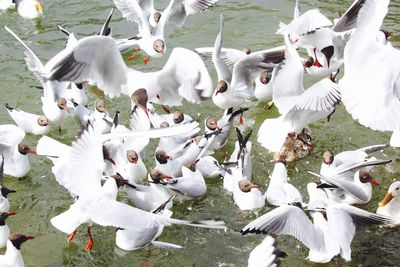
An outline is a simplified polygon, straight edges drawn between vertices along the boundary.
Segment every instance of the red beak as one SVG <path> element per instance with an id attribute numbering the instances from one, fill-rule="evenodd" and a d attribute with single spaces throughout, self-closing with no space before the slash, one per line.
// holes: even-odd
<path id="1" fill-rule="evenodd" d="M 26 235 L 26 238 L 29 240 L 31 240 L 35 238 L 33 235 Z"/>
<path id="2" fill-rule="evenodd" d="M 7 212 L 8 215 L 16 215 L 18 213 L 14 212 Z"/>
<path id="3" fill-rule="evenodd" d="M 380 185 L 376 180 L 372 179 L 371 178 L 370 183 L 376 186 L 380 187 Z"/>
<path id="4" fill-rule="evenodd" d="M 251 183 L 250 187 L 253 188 L 260 188 L 261 186 L 260 185 Z"/>
<path id="5" fill-rule="evenodd" d="M 34 150 L 30 149 L 29 148 L 28 153 L 35 155 L 37 155 L 37 152 Z"/>
<path id="6" fill-rule="evenodd" d="M 169 176 L 162 176 L 163 179 L 167 179 L 168 180 L 173 179 L 173 177 Z"/>

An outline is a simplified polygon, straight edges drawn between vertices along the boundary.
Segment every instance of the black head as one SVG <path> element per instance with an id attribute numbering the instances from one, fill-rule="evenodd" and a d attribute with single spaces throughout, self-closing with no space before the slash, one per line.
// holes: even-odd
<path id="1" fill-rule="evenodd" d="M 158 23 L 160 19 L 162 14 L 159 12 L 155 12 L 154 15 L 154 20 L 157 24 Z"/>
<path id="2" fill-rule="evenodd" d="M 164 150 L 158 150 L 157 152 L 156 150 L 155 156 L 157 161 L 161 164 L 166 164 L 168 161 L 169 160 L 173 159 L 169 156 L 167 154 Z"/>
<path id="3" fill-rule="evenodd" d="M 16 249 L 20 250 L 20 248 L 21 244 L 28 240 L 34 239 L 34 236 L 30 235 L 18 234 L 12 234 L 9 238 L 9 239 Z"/>
<path id="4" fill-rule="evenodd" d="M 17 192 L 16 191 L 16 190 L 9 189 L 3 186 L 1 189 L 1 193 L 3 197 L 7 198 L 8 194 L 13 193 Z"/>
<path id="5" fill-rule="evenodd" d="M 16 212 L 0 212 L 0 226 L 4 226 L 5 224 L 5 220 L 11 215 L 16 215 Z"/>
<path id="6" fill-rule="evenodd" d="M 332 164 L 333 160 L 334 162 L 334 153 L 330 150 L 328 150 L 324 152 L 323 157 L 323 161 L 324 163 L 329 165 Z"/>
<path id="7" fill-rule="evenodd" d="M 215 95 L 219 95 L 218 94 L 226 92 L 228 88 L 228 83 L 224 80 L 220 80 L 217 84 L 216 89 L 216 91 Z"/>
<path id="8" fill-rule="evenodd" d="M 305 58 L 303 65 L 305 68 L 308 68 L 314 65 L 314 58 L 310 56 L 309 56 Z"/>
<path id="9" fill-rule="evenodd" d="M 154 41 L 153 47 L 156 52 L 162 55 L 166 54 L 165 53 L 165 42 L 163 40 L 159 39 L 155 40 L 157 41 Z"/>
<path id="10" fill-rule="evenodd" d="M 18 146 L 18 151 L 23 155 L 27 155 L 28 153 L 36 155 L 36 151 L 32 150 L 28 145 L 20 143 Z"/>
<path id="11" fill-rule="evenodd" d="M 125 185 L 129 184 L 129 181 L 125 179 L 118 173 L 117 174 L 110 176 L 114 179 L 115 179 L 118 189 L 119 188 Z"/>
<path id="12" fill-rule="evenodd" d="M 101 99 L 97 99 L 95 103 L 95 107 L 98 112 L 103 113 L 106 111 L 105 102 Z"/>
<path id="13" fill-rule="evenodd" d="M 270 82 L 271 76 L 269 72 L 267 71 L 265 71 L 261 73 L 260 76 L 260 82 L 263 84 L 268 84 Z"/>
<path id="14" fill-rule="evenodd" d="M 180 123 L 184 120 L 184 116 L 183 112 L 179 111 L 175 111 L 173 115 L 173 122 L 176 124 Z"/>

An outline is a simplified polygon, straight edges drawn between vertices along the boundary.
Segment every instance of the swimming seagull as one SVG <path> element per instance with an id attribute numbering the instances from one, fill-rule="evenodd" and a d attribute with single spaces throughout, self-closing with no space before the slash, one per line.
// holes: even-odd
<path id="1" fill-rule="evenodd" d="M 50 123 L 48 119 L 44 116 L 26 112 L 16 108 L 12 107 L 6 102 L 5 106 L 9 114 L 21 130 L 22 129 L 25 133 L 30 133 L 36 135 L 44 135 L 50 131 Z"/>
<path id="2" fill-rule="evenodd" d="M 0 212 L 8 212 L 9 210 L 9 202 L 8 198 L 7 198 L 10 193 L 14 193 L 17 191 L 10 189 L 6 188 L 3 183 L 4 175 L 4 156 L 2 155 L 0 155 L 0 193 L 1 191 L 0 200 Z"/>
<path id="3" fill-rule="evenodd" d="M 60 122 L 66 119 L 68 115 L 69 111 L 67 107 L 67 101 L 65 97 L 66 92 L 66 88 L 68 87 L 69 82 L 62 82 L 52 81 L 46 80 L 41 76 L 44 70 L 44 66 L 40 60 L 32 50 L 11 30 L 6 26 L 4 26 L 5 30 L 8 32 L 23 46 L 24 50 L 25 60 L 29 70 L 34 74 L 41 84 L 44 94 L 41 98 L 42 104 L 42 110 L 44 114 L 49 121 L 53 123 Z"/>
<path id="4" fill-rule="evenodd" d="M 32 150 L 28 145 L 22 143 L 25 136 L 25 132 L 17 126 L 8 124 L 4 125 L 0 125 L 0 152 L 4 157 L 4 174 L 16 177 L 18 178 L 23 177 L 30 171 L 30 164 L 28 159 L 27 154 L 36 154 L 36 151 Z"/>
<path id="5" fill-rule="evenodd" d="M 8 238 L 7 242 L 6 251 L 4 255 L 0 255 L 0 265 L 6 267 L 25 267 L 24 263 L 20 249 L 22 244 L 27 241 L 30 240 L 34 239 L 34 236 L 30 235 L 20 234 L 13 234 Z"/>
<path id="6" fill-rule="evenodd" d="M 303 130 L 307 125 L 320 119 L 328 117 L 335 110 L 335 106 L 340 102 L 340 94 L 338 85 L 327 78 L 316 83 L 306 91 L 303 86 L 303 76 L 304 72 L 300 57 L 290 41 L 288 35 L 285 35 L 286 52 L 285 53 L 285 62 L 275 79 L 273 86 L 273 101 L 281 115 L 280 117 L 273 119 L 266 119 L 262 124 L 258 133 L 258 142 L 267 149 L 272 152 L 279 152 L 288 136 L 295 136 Z"/>
<path id="7" fill-rule="evenodd" d="M 267 188 L 266 195 L 266 199 L 269 204 L 276 206 L 294 205 L 298 205 L 303 206 L 303 200 L 301 195 L 298 189 L 288 182 L 287 170 L 284 162 L 280 162 L 278 161 L 275 165 Z"/>
<path id="8" fill-rule="evenodd" d="M 357 23 L 357 27 L 354 31 L 344 51 L 345 61 L 345 74 L 340 81 L 342 96 L 342 100 L 348 112 L 352 115 L 353 119 L 358 120 L 361 124 L 374 130 L 383 131 L 389 131 L 393 132 L 390 142 L 391 146 L 400 146 L 400 122 L 397 115 L 400 114 L 399 83 L 398 79 L 399 71 L 398 63 L 400 58 L 400 51 L 389 45 L 383 45 L 377 41 L 376 36 L 388 11 L 389 0 L 376 1 L 372 0 L 367 0 L 361 9 L 358 16 Z M 366 109 L 365 103 L 369 103 Z M 379 71 L 376 70 L 379 65 Z"/>
<path id="9" fill-rule="evenodd" d="M 6 225 L 6 220 L 9 216 L 14 215 L 16 215 L 16 212 L 1 211 L 0 214 L 0 248 L 2 248 L 6 247 L 8 239 L 10 235 L 10 230 L 7 224 Z"/>

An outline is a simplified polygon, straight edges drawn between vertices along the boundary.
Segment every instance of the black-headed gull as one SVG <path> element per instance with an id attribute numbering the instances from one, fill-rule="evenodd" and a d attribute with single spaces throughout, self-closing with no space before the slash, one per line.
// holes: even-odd
<path id="1" fill-rule="evenodd" d="M 276 206 L 282 206 L 292 204 L 299 205 L 303 205 L 303 200 L 299 190 L 290 183 L 289 184 L 288 179 L 287 170 L 284 162 L 276 162 L 267 188 L 266 195 L 266 199 L 269 204 Z"/>
<path id="2" fill-rule="evenodd" d="M 309 248 L 308 260 L 321 263 L 330 262 L 335 255 L 339 254 L 347 261 L 351 261 L 351 243 L 355 233 L 356 227 L 366 225 L 394 225 L 400 223 L 400 221 L 393 218 L 368 212 L 346 204 L 339 204 L 333 203 L 326 199 L 315 199 L 308 204 L 308 210 L 311 211 L 313 222 L 309 219 L 302 209 L 294 206 L 281 206 L 265 214 L 251 222 L 241 230 L 242 234 L 253 233 L 251 232 L 284 235 L 292 235 Z"/>
<path id="3" fill-rule="evenodd" d="M 247 267 L 275 267 L 279 266 L 280 258 L 286 256 L 285 252 L 275 250 L 275 241 L 273 237 L 268 235 L 268 236 L 264 238 L 262 242 L 253 249 L 250 253 Z"/>
<path id="4" fill-rule="evenodd" d="M 10 235 L 10 230 L 7 224 L 6 223 L 6 219 L 11 215 L 16 215 L 16 212 L 1 211 L 0 214 L 0 248 L 2 248 L 6 247 L 8 239 Z"/>
<path id="5" fill-rule="evenodd" d="M 168 200 L 171 196 L 170 192 L 163 186 L 165 180 L 169 180 L 173 178 L 163 174 L 157 170 L 153 169 L 149 171 L 148 176 L 149 186 L 135 184 L 136 188 L 128 187 L 124 187 L 130 200 L 133 202 L 134 206 L 146 211 L 152 212 L 163 203 Z M 166 205 L 166 209 L 171 209 L 173 204 L 172 200 Z"/>
<path id="6" fill-rule="evenodd" d="M 200 158 L 207 155 L 213 154 L 217 150 L 223 147 L 227 142 L 234 122 L 234 118 L 239 115 L 242 117 L 244 111 L 248 110 L 248 108 L 239 109 L 235 111 L 233 108 L 227 108 L 224 112 L 221 118 L 217 120 L 216 116 L 209 116 L 204 120 L 205 135 L 209 136 L 208 141 L 204 148 L 199 157 Z M 238 122 L 240 123 L 241 118 Z"/>
<path id="7" fill-rule="evenodd" d="M 185 166 L 185 165 L 181 167 L 182 176 L 179 177 L 175 177 L 171 179 L 167 180 L 165 186 L 170 189 L 174 190 L 176 192 L 186 196 L 190 198 L 200 198 L 204 196 L 207 191 L 207 187 L 203 176 L 201 172 L 197 170 L 194 163 L 190 163 Z"/>
<path id="8" fill-rule="evenodd" d="M 358 120 L 361 124 L 374 130 L 383 131 L 389 131 L 394 132 L 390 141 L 391 146 L 400 146 L 400 122 L 397 117 L 400 111 L 399 90 L 399 83 L 398 79 L 399 71 L 398 64 L 400 56 L 399 50 L 394 48 L 390 45 L 383 45 L 377 41 L 376 35 L 381 27 L 384 18 L 388 10 L 389 0 L 373 1 L 366 1 L 359 13 L 357 21 L 357 26 L 347 44 L 344 53 L 345 63 L 345 74 L 340 81 L 342 96 L 342 100 L 348 112 L 352 115 L 353 119 Z M 376 70 L 377 65 L 382 67 L 378 73 Z M 368 108 L 365 107 L 365 103 L 369 103 Z"/>
<path id="9" fill-rule="evenodd" d="M 17 191 L 9 189 L 5 187 L 4 186 L 3 182 L 4 176 L 4 156 L 2 155 L 0 155 L 0 199 L 0 212 L 5 212 L 9 211 L 9 202 L 8 198 L 7 198 L 10 193 L 14 193 Z"/>
<path id="10" fill-rule="evenodd" d="M 207 1 L 199 0 L 172 0 L 169 2 L 173 2 L 170 12 L 169 16 L 169 20 L 175 23 L 179 26 L 183 25 L 188 15 L 195 14 L 207 11 L 207 10 L 220 0 L 205 0 Z M 152 27 L 156 27 L 160 21 L 161 17 L 166 15 L 165 10 L 162 12 L 155 9 L 154 4 L 154 0 L 136 0 L 148 18 L 149 22 Z"/>
<path id="11" fill-rule="evenodd" d="M 5 106 L 10 116 L 15 122 L 21 130 L 22 130 L 26 133 L 37 135 L 42 135 L 47 134 L 50 130 L 50 123 L 48 119 L 44 116 L 31 113 L 23 111 L 19 109 L 11 107 L 7 102 Z"/>
<path id="12" fill-rule="evenodd" d="M 316 83 L 308 89 L 304 91 L 303 82 L 303 76 L 304 72 L 300 57 L 288 38 L 285 34 L 286 53 L 285 51 L 285 62 L 275 79 L 273 86 L 273 101 L 278 109 L 281 116 L 277 118 L 265 120 L 260 127 L 258 134 L 258 142 L 267 149 L 273 152 L 279 152 L 289 134 L 299 134 L 307 125 L 320 119 L 329 116 L 334 110 L 336 105 L 340 100 L 340 94 L 338 85 L 327 78 Z"/>
<path id="13" fill-rule="evenodd" d="M 235 63 L 232 72 L 219 55 L 222 47 L 223 17 L 221 14 L 220 23 L 220 29 L 215 42 L 212 57 L 213 64 L 217 72 L 218 80 L 217 85 L 212 97 L 214 104 L 223 109 L 227 109 L 231 107 L 237 107 L 241 106 L 253 96 L 253 81 L 258 77 L 260 73 L 266 70 L 272 71 L 273 68 L 284 59 L 283 47 L 274 48 L 267 50 L 260 51 L 252 53 L 244 57 Z"/>
<path id="14" fill-rule="evenodd" d="M 21 253 L 20 249 L 22 244 L 27 241 L 30 240 L 34 239 L 34 236 L 30 235 L 20 234 L 13 234 L 8 238 L 7 242 L 6 251 L 4 255 L 0 255 L 0 265 L 6 267 L 25 267 L 24 262 Z"/>
<path id="15" fill-rule="evenodd" d="M 378 182 L 373 179 L 369 174 L 367 170 L 363 168 L 358 168 L 359 170 L 354 173 L 352 181 L 346 177 L 340 176 L 326 177 L 310 172 L 309 173 L 320 178 L 322 183 L 324 183 L 322 188 L 324 188 L 328 198 L 338 203 L 346 203 L 350 205 L 357 204 L 363 204 L 367 203 L 371 200 L 372 194 L 372 184 L 376 186 L 380 186 Z M 386 161 L 382 161 L 370 162 L 370 164 L 377 164 L 375 165 L 385 164 L 391 162 L 390 160 Z M 329 185 L 325 185 L 326 182 Z"/>
<path id="16" fill-rule="evenodd" d="M 388 190 L 384 199 L 383 199 L 379 202 L 379 206 L 376 212 L 378 214 L 380 214 L 390 216 L 395 218 L 400 219 L 400 181 L 394 181 L 390 186 Z"/>
<path id="17" fill-rule="evenodd" d="M 65 97 L 65 93 L 69 83 L 65 82 L 50 81 L 43 79 L 42 75 L 44 70 L 44 66 L 40 60 L 32 50 L 12 31 L 8 27 L 4 26 L 5 30 L 8 32 L 23 46 L 24 50 L 25 60 L 29 70 L 34 74 L 41 84 L 43 88 L 44 94 L 41 98 L 42 104 L 42 110 L 47 119 L 51 122 L 59 122 L 63 120 L 67 117 L 69 112 L 67 106 L 67 101 Z"/>
<path id="18" fill-rule="evenodd" d="M 28 159 L 27 154 L 36 154 L 36 151 L 32 150 L 28 145 L 22 143 L 25 136 L 25 132 L 19 127 L 14 125 L 7 124 L 5 125 L 0 125 L 0 152 L 4 157 L 4 174 L 16 177 L 18 178 L 23 177 L 30 171 L 30 164 Z"/>
<path id="19" fill-rule="evenodd" d="M 300 46 L 306 48 L 308 55 L 308 59 L 311 59 L 311 64 L 304 64 L 304 70 L 311 75 L 325 76 L 338 70 L 344 62 L 343 56 L 344 48 L 349 37 L 351 31 L 355 26 L 355 22 L 359 11 L 365 1 L 363 0 L 355 0 L 343 15 L 333 23 L 317 10 L 310 10 L 297 17 L 298 3 L 296 1 L 295 16 L 293 21 L 287 25 L 281 23 L 278 33 L 283 34 L 289 34 L 296 39 Z M 332 24 L 333 26 L 329 28 Z"/>
<path id="20" fill-rule="evenodd" d="M 198 103 L 210 97 L 212 93 L 212 82 L 209 74 L 202 60 L 195 52 L 182 48 L 175 48 L 172 52 L 167 62 L 161 71 L 145 73 L 128 68 L 125 64 L 118 50 L 116 43 L 111 37 L 103 36 L 91 36 L 80 39 L 73 48 L 66 48 L 50 60 L 45 66 L 46 71 L 44 75 L 47 79 L 54 80 L 80 82 L 87 80 L 93 81 L 110 97 L 118 96 L 122 93 L 129 96 L 138 89 L 143 88 L 147 90 L 149 100 L 156 103 L 160 103 L 168 105 L 180 105 L 183 98 L 194 103 Z M 108 53 L 102 53 L 106 49 Z"/>
<path id="21" fill-rule="evenodd" d="M 158 225 L 155 224 L 151 225 L 138 225 L 137 228 L 125 229 L 117 228 L 116 237 L 116 244 L 119 248 L 130 251 L 138 249 L 146 246 L 152 244 L 157 247 L 162 248 L 177 249 L 181 249 L 184 247 L 177 245 L 173 244 L 159 241 L 155 241 L 163 232 L 164 225 Z M 174 197 L 173 195 L 163 203 L 152 212 L 167 217 L 171 217 L 172 213 L 167 207 Z"/>
<path id="22" fill-rule="evenodd" d="M 252 210 L 264 207 L 265 203 L 265 195 L 261 193 L 259 185 L 255 184 L 248 180 L 243 178 L 242 173 L 240 168 L 232 171 L 233 182 L 232 195 L 233 199 L 235 203 L 241 211 L 248 210 Z"/>
<path id="23" fill-rule="evenodd" d="M 16 8 L 18 12 L 19 15 L 25 18 L 32 19 L 38 18 L 42 16 L 43 14 L 44 7 L 43 0 L 17 0 L 15 1 L 16 5 Z"/>
<path id="24" fill-rule="evenodd" d="M 325 151 L 323 155 L 323 161 L 320 168 L 320 174 L 328 177 L 332 177 L 341 173 L 345 170 L 353 167 L 359 164 L 362 164 L 370 160 L 377 160 L 373 157 L 369 155 L 373 153 L 382 150 L 388 146 L 388 144 L 381 144 L 379 145 L 374 145 L 361 148 L 354 150 L 345 151 L 338 153 L 336 156 L 333 151 L 329 150 Z M 351 173 L 350 178 L 351 180 L 353 177 L 353 173 Z"/>
<path id="25" fill-rule="evenodd" d="M 167 48 L 164 35 L 165 27 L 169 17 L 172 6 L 174 1 L 172 0 L 165 9 L 162 16 L 158 17 L 158 21 L 153 29 L 149 19 L 151 14 L 147 14 L 147 10 L 142 9 L 138 1 L 134 0 L 112 0 L 121 13 L 124 18 L 131 22 L 135 22 L 138 26 L 139 33 L 136 37 L 118 40 L 120 47 L 124 46 L 124 52 L 136 45 L 145 51 L 149 55 L 145 59 L 144 63 L 146 64 L 150 59 L 150 57 L 161 57 L 165 55 Z M 136 53 L 129 58 L 132 59 L 136 54 Z"/>

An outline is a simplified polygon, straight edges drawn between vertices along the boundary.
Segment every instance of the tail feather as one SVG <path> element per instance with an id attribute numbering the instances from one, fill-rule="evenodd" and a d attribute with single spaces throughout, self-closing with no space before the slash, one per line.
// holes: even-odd
<path id="1" fill-rule="evenodd" d="M 50 220 L 53 226 L 59 230 L 67 234 L 71 234 L 80 225 L 85 222 L 81 213 L 77 210 L 72 207 L 71 208 L 64 212 L 54 217 Z"/>
<path id="2" fill-rule="evenodd" d="M 280 116 L 279 118 L 265 120 L 260 127 L 258 134 L 258 142 L 264 147 L 272 152 L 279 152 L 283 145 L 289 132 L 287 129 Z"/>

